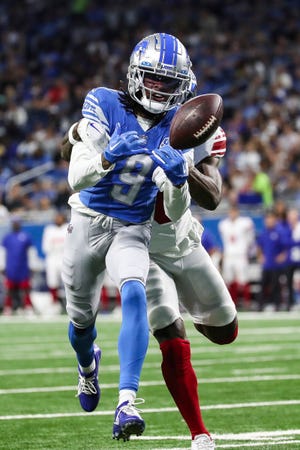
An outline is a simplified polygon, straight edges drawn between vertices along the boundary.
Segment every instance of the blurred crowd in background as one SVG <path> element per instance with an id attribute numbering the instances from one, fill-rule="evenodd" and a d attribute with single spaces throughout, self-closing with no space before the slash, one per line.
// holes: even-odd
<path id="1" fill-rule="evenodd" d="M 129 56 L 136 42 L 146 35 L 158 31 L 168 32 L 179 37 L 188 49 L 198 81 L 198 93 L 216 92 L 223 96 L 225 106 L 223 125 L 228 138 L 227 153 L 221 168 L 224 179 L 224 202 L 236 200 L 242 205 L 263 207 L 271 205 L 278 196 L 288 202 L 299 202 L 300 182 L 300 53 L 300 10 L 298 0 L 274 0 L 271 7 L 267 2 L 252 1 L 186 0 L 149 1 L 116 0 L 113 4 L 106 0 L 76 0 L 32 1 L 2 0 L 0 7 L 0 199 L 9 211 L 18 211 L 30 219 L 43 220 L 54 217 L 55 209 L 66 209 L 69 190 L 66 180 L 67 165 L 59 158 L 59 144 L 63 135 L 72 123 L 80 118 L 83 99 L 91 88 L 102 85 L 118 89 L 121 81 L 126 88 L 126 76 Z M 33 212 L 39 209 L 39 217 Z"/>
<path id="2" fill-rule="evenodd" d="M 218 92 L 224 99 L 224 115 L 222 124 L 227 136 L 227 152 L 220 167 L 224 181 L 224 196 L 217 214 L 226 213 L 230 205 L 237 204 L 241 211 L 264 213 L 280 199 L 289 208 L 299 208 L 300 192 L 300 12 L 298 0 L 274 0 L 271 5 L 266 2 L 245 0 L 241 2 L 213 0 L 120 1 L 74 0 L 33 1 L 1 0 L 0 9 L 0 222 L 6 222 L 11 214 L 16 214 L 24 220 L 39 223 L 53 222 L 58 211 L 68 214 L 67 202 L 70 192 L 67 180 L 67 164 L 59 156 L 61 139 L 72 123 L 79 119 L 84 98 L 88 91 L 96 86 L 105 86 L 113 88 L 126 87 L 126 75 L 130 53 L 136 43 L 143 37 L 154 32 L 166 32 L 176 36 L 187 46 L 198 82 L 198 93 Z"/>

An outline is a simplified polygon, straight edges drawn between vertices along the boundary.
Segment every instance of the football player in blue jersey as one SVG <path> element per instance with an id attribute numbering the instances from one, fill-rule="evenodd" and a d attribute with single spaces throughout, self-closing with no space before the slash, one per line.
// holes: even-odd
<path id="1" fill-rule="evenodd" d="M 215 134 L 204 144 L 197 149 L 188 151 L 184 154 L 189 163 L 188 187 L 186 183 L 179 189 L 174 187 L 163 173 L 157 173 L 156 180 L 160 187 L 160 191 L 157 196 L 152 228 L 150 251 L 151 264 L 147 280 L 147 298 L 150 329 L 160 345 L 162 353 L 162 371 L 166 384 L 190 430 L 192 440 L 191 450 L 212 450 L 216 447 L 203 422 L 198 398 L 197 379 L 191 363 L 190 344 L 186 337 L 184 323 L 179 311 L 179 297 L 192 317 L 196 329 L 216 344 L 226 344 L 231 342 L 237 337 L 238 325 L 235 307 L 223 280 L 201 244 L 202 229 L 197 220 L 191 216 L 189 208 L 190 194 L 196 203 L 206 209 L 215 209 L 221 200 L 222 182 L 218 167 L 219 161 L 226 151 L 226 137 L 224 131 L 219 127 Z M 82 140 L 92 148 L 97 146 L 100 134 L 85 118 L 71 127 L 69 134 L 62 142 L 62 156 L 68 160 L 72 150 L 72 143 Z M 157 115 L 140 109 L 127 95 L 126 101 L 148 129 L 157 122 Z M 158 66 L 161 57 L 159 47 L 155 51 L 149 46 L 150 55 L 146 52 L 147 59 L 156 60 Z M 163 166 L 161 160 L 169 156 L 163 148 L 151 155 Z M 186 99 L 196 91 L 196 80 L 191 70 L 190 87 Z M 154 108 L 163 108 L 163 97 Z M 142 98 L 141 92 L 135 94 L 141 102 Z M 146 108 L 150 106 L 148 100 L 144 98 Z M 129 68 L 129 79 L 133 78 Z M 147 42 L 153 36 L 145 38 Z M 142 47 L 146 45 L 142 40 Z"/>
<path id="2" fill-rule="evenodd" d="M 97 333 L 95 324 L 105 268 L 121 292 L 122 320 L 118 343 L 120 365 L 119 396 L 113 428 L 113 438 L 128 440 L 132 434 L 140 435 L 144 430 L 145 424 L 135 405 L 141 370 L 148 344 L 148 329 L 145 285 L 149 268 L 148 246 L 151 234 L 151 219 L 158 190 L 168 181 L 180 191 L 187 191 L 187 165 L 181 153 L 168 145 L 170 124 L 178 104 L 183 103 L 188 94 L 191 80 L 191 63 L 185 48 L 177 38 L 168 34 L 158 33 L 145 38 L 137 44 L 132 53 L 128 71 L 128 91 L 118 91 L 101 87 L 95 88 L 87 94 L 82 110 L 83 118 L 80 122 L 81 132 L 97 137 L 90 147 L 84 142 L 75 142 L 70 129 L 70 140 L 73 145 L 69 166 L 68 181 L 74 192 L 68 201 L 71 208 L 71 218 L 65 243 L 62 274 L 66 295 L 66 308 L 70 319 L 69 332 L 70 342 L 77 355 L 79 376 L 78 395 L 82 409 L 92 411 L 97 407 L 100 397 L 98 374 L 101 351 L 95 343 Z"/>

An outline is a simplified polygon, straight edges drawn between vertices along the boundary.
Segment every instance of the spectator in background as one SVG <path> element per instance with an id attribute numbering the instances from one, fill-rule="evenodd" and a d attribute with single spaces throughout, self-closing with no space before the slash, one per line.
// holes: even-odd
<path id="1" fill-rule="evenodd" d="M 6 206 L 2 204 L 1 199 L 0 202 L 0 224 L 1 224 L 5 223 L 9 221 L 9 216 L 10 218 L 9 212 Z"/>
<path id="2" fill-rule="evenodd" d="M 25 211 L 24 201 L 25 195 L 24 191 L 21 185 L 19 184 L 13 184 L 5 198 L 5 203 L 10 213 L 17 214 L 18 214 Z"/>
<path id="3" fill-rule="evenodd" d="M 241 297 L 243 307 L 249 308 L 250 304 L 251 296 L 249 278 L 249 267 L 250 257 L 254 250 L 255 246 L 255 228 L 253 220 L 249 217 L 241 216 L 238 205 L 232 205 L 229 210 L 228 216 L 220 221 L 218 227 L 223 246 L 222 253 L 222 274 L 232 297 L 237 306 Z"/>
<path id="4" fill-rule="evenodd" d="M 300 10 L 296 0 L 282 0 L 271 5 L 263 2 L 239 2 L 233 11 L 225 2 L 197 1 L 172 2 L 172 21 L 167 13 L 168 2 L 156 2 L 155 15 L 151 5 L 133 1 L 117 2 L 113 14 L 109 0 L 102 0 L 101 5 L 87 0 L 82 1 L 84 7 L 77 8 L 77 2 L 61 0 L 57 9 L 49 2 L 1 2 L 1 24 L 0 47 L 2 51 L 0 78 L 1 91 L 0 148 L 2 179 L 5 185 L 10 177 L 50 159 L 58 166 L 57 143 L 72 123 L 79 119 L 83 98 L 94 85 L 106 85 L 111 88 L 118 88 L 120 76 L 127 62 L 128 49 L 144 35 L 160 29 L 184 36 L 194 63 L 192 68 L 200 82 L 199 92 L 220 92 L 226 105 L 223 122 L 228 137 L 229 149 L 222 168 L 228 179 L 234 195 L 238 197 L 240 192 L 245 204 L 261 208 L 272 206 L 272 199 L 284 196 L 288 201 L 299 202 L 300 183 L 299 178 L 300 93 L 299 56 L 298 47 Z M 254 185 L 245 187 L 246 172 L 245 165 L 253 167 L 261 157 L 262 171 L 257 173 Z M 197 20 L 198 16 L 207 18 L 205 22 Z M 63 44 L 68 39 L 67 53 Z M 237 21 L 248 26 L 236 26 Z M 213 33 L 211 29 L 223 31 Z M 261 194 L 263 205 L 259 202 Z"/>
<path id="5" fill-rule="evenodd" d="M 210 256 L 214 264 L 218 269 L 219 270 L 221 270 L 220 266 L 221 258 L 221 251 L 216 242 L 215 236 L 213 234 L 206 226 L 203 231 L 202 235 L 201 240 L 203 246 Z"/>
<path id="6" fill-rule="evenodd" d="M 293 296 L 293 287 L 291 283 L 291 270 L 291 261 L 290 257 L 293 246 L 292 232 L 291 225 L 288 220 L 288 206 L 284 200 L 277 200 L 274 204 L 274 211 L 277 217 L 277 225 L 280 231 L 286 250 L 285 255 L 285 259 L 282 261 L 281 266 L 280 278 L 282 297 L 282 303 L 286 304 L 286 309 L 289 310 L 290 308 L 289 304 Z"/>
<path id="7" fill-rule="evenodd" d="M 295 272 L 300 270 L 300 249 L 299 245 L 292 245 L 289 251 L 288 264 L 286 272 L 288 293 L 288 299 L 287 310 L 292 310 L 296 303 L 295 296 L 295 287 L 294 278 Z M 289 224 L 290 228 L 292 242 L 296 244 L 300 242 L 300 222 L 299 213 L 296 208 L 290 208 L 287 213 L 287 220 Z"/>
<path id="8" fill-rule="evenodd" d="M 63 251 L 65 238 L 68 226 L 65 215 L 59 212 L 55 215 L 54 222 L 46 226 L 45 226 L 42 237 L 42 250 L 45 256 L 46 281 L 52 300 L 53 305 L 58 306 L 62 313 L 64 310 L 64 302 L 60 295 L 60 291 L 62 287 L 61 271 L 62 267 Z"/>
<path id="9" fill-rule="evenodd" d="M 275 310 L 279 311 L 282 300 L 282 288 L 280 280 L 280 276 L 287 257 L 286 239 L 281 226 L 279 226 L 277 214 L 274 210 L 270 210 L 265 214 L 264 221 L 264 225 L 263 229 L 257 238 L 258 254 L 258 259 L 262 266 L 261 285 L 258 297 L 259 310 L 263 311 L 267 305 L 273 305 Z"/>
<path id="10" fill-rule="evenodd" d="M 268 166 L 264 158 L 260 163 L 258 170 L 255 172 L 252 183 L 252 187 L 253 191 L 261 195 L 262 201 L 264 207 L 271 207 L 274 201 L 273 194 L 273 188 L 270 176 L 268 174 Z"/>
<path id="11" fill-rule="evenodd" d="M 20 309 L 30 313 L 33 313 L 33 307 L 30 296 L 30 291 L 31 287 L 30 280 L 31 276 L 29 264 L 29 253 L 33 245 L 30 235 L 21 229 L 21 220 L 17 217 L 13 217 L 11 220 L 11 230 L 2 238 L 2 246 L 5 250 L 4 283 L 6 289 L 6 293 L 4 301 L 4 313 L 9 314 Z"/>
<path id="12" fill-rule="evenodd" d="M 207 226 L 202 229 L 204 230 L 203 231 L 201 237 L 201 242 L 203 246 L 207 252 L 210 256 L 214 264 L 218 269 L 219 271 L 221 270 L 220 265 L 221 259 L 222 253 L 221 255 L 221 250 L 218 244 L 215 236 L 210 230 Z M 200 214 L 198 212 L 194 212 L 193 215 L 199 222 L 201 224 L 202 219 Z"/>

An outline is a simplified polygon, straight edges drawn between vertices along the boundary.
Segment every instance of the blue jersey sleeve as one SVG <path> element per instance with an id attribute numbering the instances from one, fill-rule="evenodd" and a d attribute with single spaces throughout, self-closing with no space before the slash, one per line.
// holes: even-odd
<path id="1" fill-rule="evenodd" d="M 111 99 L 108 101 L 109 94 L 109 90 L 105 88 L 95 88 L 88 93 L 85 99 L 82 110 L 82 116 L 94 122 L 101 124 L 109 134 L 109 123 L 107 115 L 107 110 L 109 106 Z"/>

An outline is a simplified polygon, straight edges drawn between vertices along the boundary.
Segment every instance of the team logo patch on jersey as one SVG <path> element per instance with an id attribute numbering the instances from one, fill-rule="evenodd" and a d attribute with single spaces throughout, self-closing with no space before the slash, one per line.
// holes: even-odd
<path id="1" fill-rule="evenodd" d="M 162 141 L 160 145 L 160 147 L 167 145 L 169 145 L 169 137 L 165 137 Z"/>
<path id="2" fill-rule="evenodd" d="M 70 222 L 70 224 L 68 224 L 67 230 L 68 234 L 71 234 L 73 230 L 73 226 Z"/>

